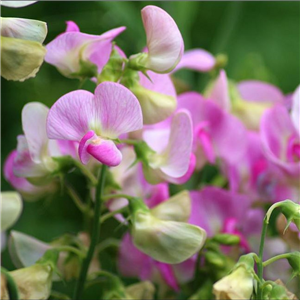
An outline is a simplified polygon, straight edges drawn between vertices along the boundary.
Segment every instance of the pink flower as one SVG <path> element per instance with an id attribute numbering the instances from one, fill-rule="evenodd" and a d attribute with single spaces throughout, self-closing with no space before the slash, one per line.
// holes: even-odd
<path id="1" fill-rule="evenodd" d="M 207 51 L 203 49 L 193 49 L 185 52 L 184 53 L 180 61 L 173 71 L 171 72 L 173 73 L 181 69 L 189 69 L 201 72 L 207 72 L 213 69 L 216 63 L 216 59 L 215 58 L 212 54 Z"/>
<path id="2" fill-rule="evenodd" d="M 125 27 L 120 27 L 109 31 L 99 36 L 86 34 L 80 32 L 78 27 L 73 21 L 67 21 L 67 31 L 58 36 L 46 46 L 47 52 L 45 57 L 45 61 L 55 66 L 65 77 L 76 78 L 93 77 L 100 73 L 105 64 L 108 62 L 112 49 L 112 40 L 123 31 L 125 30 Z"/>
<path id="3" fill-rule="evenodd" d="M 193 123 L 193 132 L 194 136 L 193 147 L 193 151 L 197 159 L 196 166 L 199 170 L 207 162 L 213 164 L 216 162 L 216 158 L 220 158 L 224 161 L 231 163 L 239 162 L 246 149 L 247 143 L 244 137 L 245 137 L 246 131 L 243 125 L 238 119 L 219 108 L 216 104 L 209 100 L 205 100 L 201 95 L 195 92 L 188 92 L 178 96 L 178 108 L 188 110 L 191 115 Z"/>
<path id="4" fill-rule="evenodd" d="M 195 164 L 195 160 L 191 152 L 192 150 L 192 143 L 193 139 L 192 132 L 192 123 L 190 114 L 187 110 L 181 109 L 173 116 L 172 120 L 166 120 L 167 128 L 154 130 L 144 138 L 150 147 L 155 152 L 148 155 L 148 164 L 143 163 L 143 169 L 145 177 L 150 184 L 156 184 L 160 182 L 166 181 L 179 184 L 185 182 L 191 175 L 194 170 Z"/>
<path id="5" fill-rule="evenodd" d="M 87 164 L 91 156 L 104 164 L 111 166 L 116 166 L 122 161 L 122 154 L 116 146 L 113 140 L 118 138 L 121 134 L 137 130 L 142 128 L 142 114 L 140 106 L 135 96 L 126 88 L 120 84 L 109 82 L 105 82 L 97 86 L 95 91 L 95 95 L 87 91 L 81 90 L 74 91 L 67 94 L 60 98 L 50 109 L 47 121 L 47 131 L 49 139 L 60 139 L 79 142 L 78 154 L 83 164 Z"/>
<path id="6" fill-rule="evenodd" d="M 300 146 L 299 123 L 297 124 L 296 112 L 292 112 L 292 116 L 290 116 L 286 108 L 282 105 L 277 105 L 266 112 L 263 116 L 261 122 L 261 137 L 265 153 L 265 154 L 270 161 L 281 169 L 290 179 L 294 179 L 297 185 L 300 172 Z M 299 98 L 296 93 L 294 100 L 299 102 Z M 293 107 L 297 107 L 296 103 Z"/>
<path id="7" fill-rule="evenodd" d="M 138 69 L 142 69 L 151 70 L 157 73 L 168 73 L 174 69 L 181 59 L 184 49 L 183 39 L 177 26 L 172 17 L 159 7 L 153 6 L 147 6 L 142 9 L 142 18 L 147 38 L 147 45 L 148 53 L 142 53 L 129 57 L 131 66 L 132 66 Z"/>

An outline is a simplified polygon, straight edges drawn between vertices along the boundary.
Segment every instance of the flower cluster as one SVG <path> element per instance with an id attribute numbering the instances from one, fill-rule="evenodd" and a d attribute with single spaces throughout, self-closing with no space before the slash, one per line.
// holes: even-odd
<path id="1" fill-rule="evenodd" d="M 59 191 L 71 198 L 93 228 L 74 235 L 65 234 L 48 244 L 20 232 L 12 231 L 10 237 L 10 254 L 18 270 L 10 272 L 4 270 L 1 279 L 4 298 L 49 299 L 52 281 L 78 279 L 72 299 L 83 299 L 85 281 L 92 285 L 110 282 L 102 287 L 101 299 L 153 299 L 155 293 L 161 300 L 181 294 L 190 299 L 210 299 L 213 293 L 217 299 L 294 299 L 282 282 L 275 281 L 280 273 L 283 281 L 287 281 L 293 270 L 294 277 L 299 275 L 299 252 L 291 246 L 299 242 L 300 210 L 297 200 L 299 196 L 300 156 L 300 139 L 299 118 L 300 86 L 291 94 L 285 95 L 276 87 L 268 83 L 257 81 L 245 81 L 237 83 L 228 79 L 223 67 L 213 55 L 202 49 L 195 49 L 184 52 L 184 42 L 176 23 L 169 14 L 155 6 L 145 6 L 141 12 L 146 38 L 146 45 L 142 52 L 128 56 L 113 40 L 127 28 L 121 26 L 100 35 L 83 34 L 75 22 L 67 21 L 67 29 L 44 47 L 43 43 L 47 28 L 39 21 L 19 19 L 3 19 L 1 28 L 2 76 L 9 80 L 24 80 L 35 75 L 43 59 L 66 77 L 79 80 L 82 88 L 87 79 L 95 84 L 95 91 L 79 89 L 63 95 L 49 108 L 39 102 L 32 102 L 25 105 L 22 111 L 23 134 L 18 136 L 16 149 L 10 153 L 4 165 L 5 178 L 18 193 L 3 193 L 1 213 L 3 231 L 11 227 L 20 215 L 22 208 L 21 196 L 24 200 L 50 199 Z M 142 281 L 128 287 L 117 275 L 100 268 L 99 257 L 111 240 L 99 242 L 101 236 L 100 225 L 111 216 L 126 230 L 118 244 L 117 271 L 123 277 L 133 277 Z M 175 73 L 183 68 L 199 72 L 210 72 L 212 78 L 202 94 L 195 91 L 180 92 L 179 82 Z M 278 207 L 285 218 L 278 220 L 277 230 L 282 237 L 265 237 L 271 214 Z M 25 51 L 17 67 L 11 57 L 12 47 L 34 47 L 35 60 Z M 71 185 L 68 176 L 77 172 L 88 192 L 83 202 L 76 186 Z M 268 272 L 271 263 L 274 270 Z"/>

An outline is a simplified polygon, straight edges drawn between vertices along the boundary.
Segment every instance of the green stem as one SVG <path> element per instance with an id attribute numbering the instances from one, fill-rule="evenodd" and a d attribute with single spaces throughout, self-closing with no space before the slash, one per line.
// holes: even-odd
<path id="1" fill-rule="evenodd" d="M 53 247 L 56 249 L 63 252 L 71 252 L 77 255 L 82 258 L 86 257 L 85 256 L 85 254 L 83 252 L 76 248 L 71 246 L 59 246 L 57 247 Z"/>
<path id="2" fill-rule="evenodd" d="M 1 274 L 3 274 L 4 275 L 6 279 L 7 287 L 9 298 L 11 300 L 19 300 L 19 295 L 17 286 L 14 280 L 7 270 L 2 267 L 1 268 Z"/>
<path id="3" fill-rule="evenodd" d="M 107 166 L 103 165 L 99 174 L 99 180 L 96 188 L 95 205 L 95 210 L 91 240 L 91 243 L 86 257 L 83 262 L 79 277 L 75 290 L 73 299 L 78 300 L 83 299 L 82 296 L 87 275 L 90 263 L 93 257 L 96 246 L 98 242 L 100 231 L 101 222 L 99 222 L 101 211 L 101 204 L 102 206 L 101 195 L 104 188 Z"/>
<path id="4" fill-rule="evenodd" d="M 105 200 L 109 200 L 115 198 L 124 198 L 129 200 L 130 199 L 135 198 L 133 197 L 125 194 L 121 194 L 122 193 L 118 194 L 110 194 L 103 196 L 102 195 L 102 200 L 107 201 Z"/>
<path id="5" fill-rule="evenodd" d="M 66 182 L 65 183 L 65 184 L 67 191 L 69 195 L 72 199 L 77 207 L 82 213 L 86 213 L 87 209 L 87 207 L 81 200 L 79 196 L 73 188 Z"/>
<path id="6" fill-rule="evenodd" d="M 283 253 L 285 254 L 281 254 L 267 260 L 268 261 L 263 262 L 263 267 L 265 267 L 270 264 L 280 259 L 285 259 L 290 257 L 290 253 Z"/>
<path id="7" fill-rule="evenodd" d="M 91 181 L 92 185 L 96 186 L 98 182 L 95 176 L 79 161 L 74 159 L 74 164 L 87 178 Z"/>
<path id="8" fill-rule="evenodd" d="M 127 207 L 122 207 L 122 208 L 108 213 L 104 214 L 101 218 L 100 222 L 103 223 L 108 219 L 111 217 L 112 217 L 117 214 L 122 213 L 125 209 Z"/>
<path id="9" fill-rule="evenodd" d="M 263 222 L 263 226 L 261 236 L 259 252 L 259 260 L 257 264 L 258 276 L 261 283 L 263 279 L 263 254 L 265 238 L 267 230 L 268 222 L 267 217 L 265 217 Z M 261 299 L 261 293 L 262 291 L 259 284 L 258 287 L 258 299 Z"/>

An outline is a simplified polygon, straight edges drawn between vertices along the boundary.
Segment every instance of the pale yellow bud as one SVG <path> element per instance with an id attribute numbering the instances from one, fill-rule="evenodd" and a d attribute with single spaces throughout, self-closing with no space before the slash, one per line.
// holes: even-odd
<path id="1" fill-rule="evenodd" d="M 240 300 L 243 299 L 250 299 L 253 292 L 253 277 L 249 270 L 248 271 L 244 265 L 240 265 L 240 266 L 227 276 L 223 278 L 214 284 L 213 288 L 213 292 L 217 300 L 232 299 Z"/>
<path id="2" fill-rule="evenodd" d="M 175 111 L 177 103 L 175 98 L 171 96 L 164 94 L 159 93 L 145 88 L 140 85 L 137 85 L 131 89 L 132 91 L 138 99 L 140 103 L 143 115 L 143 124 L 154 124 L 162 121 L 166 119 Z"/>
<path id="3" fill-rule="evenodd" d="M 191 257 L 201 249 L 204 244 L 206 237 L 206 232 L 199 227 L 189 224 L 181 222 L 159 220 L 149 212 L 140 210 L 135 212 L 132 230 L 133 241 L 136 247 L 156 260 L 162 262 L 172 264 L 180 263 Z"/>
<path id="4" fill-rule="evenodd" d="M 153 284 L 149 281 L 145 281 L 134 284 L 133 284 L 125 288 L 126 298 L 126 299 L 131 300 L 137 300 L 141 299 L 146 300 L 150 300 L 154 299 L 155 288 Z"/>
<path id="5" fill-rule="evenodd" d="M 46 264 L 36 264 L 26 268 L 19 269 L 15 271 L 9 272 L 11 276 L 14 280 L 18 288 L 19 292 L 20 299 L 25 300 L 41 300 L 48 299 L 50 295 L 52 282 L 52 269 L 50 265 Z M 1 299 L 9 299 L 7 289 L 1 295 Z"/>
<path id="6" fill-rule="evenodd" d="M 159 219 L 164 220 L 176 221 L 181 222 L 187 222 L 190 216 L 191 210 L 191 200 L 190 195 L 188 191 L 184 190 L 168 199 L 167 201 L 161 203 L 151 210 L 152 215 Z"/>
<path id="7" fill-rule="evenodd" d="M 15 192 L 1 192 L 1 231 L 4 231 L 11 227 L 18 219 L 22 211 L 23 205 L 21 197 L 19 193 Z"/>

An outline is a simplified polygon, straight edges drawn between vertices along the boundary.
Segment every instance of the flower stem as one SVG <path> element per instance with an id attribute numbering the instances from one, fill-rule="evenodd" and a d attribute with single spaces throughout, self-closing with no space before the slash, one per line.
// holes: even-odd
<path id="1" fill-rule="evenodd" d="M 93 257 L 96 246 L 98 242 L 101 224 L 100 220 L 101 208 L 102 201 L 101 200 L 101 195 L 103 191 L 104 187 L 107 167 L 104 164 L 99 172 L 98 183 L 96 188 L 95 205 L 95 210 L 91 240 L 91 243 L 86 257 L 82 265 L 80 273 L 79 278 L 76 285 L 73 299 L 78 300 L 83 299 L 82 296 L 87 275 L 90 263 Z"/>
<path id="2" fill-rule="evenodd" d="M 261 236 L 259 252 L 259 260 L 257 264 L 258 276 L 258 277 L 261 283 L 262 282 L 263 276 L 263 254 L 265 238 L 267 230 L 268 222 L 267 217 L 265 217 L 263 222 L 263 226 Z M 261 293 L 262 291 L 259 284 L 258 287 L 258 299 L 261 299 Z"/>
<path id="3" fill-rule="evenodd" d="M 93 174 L 93 173 L 88 170 L 81 162 L 74 159 L 74 164 L 82 173 L 84 175 L 91 181 L 92 185 L 95 185 L 96 186 L 98 182 L 97 181 L 97 180 Z"/>
<path id="4" fill-rule="evenodd" d="M 283 253 L 285 254 L 281 254 L 271 258 L 264 262 L 263 263 L 263 267 L 265 267 L 270 264 L 280 259 L 289 258 L 290 254 L 291 253 Z"/>
<path id="5" fill-rule="evenodd" d="M 4 275 L 6 279 L 7 287 L 9 298 L 11 300 L 19 300 L 19 295 L 17 286 L 14 280 L 7 270 L 2 267 L 1 268 L 1 274 L 3 274 Z"/>
<path id="6" fill-rule="evenodd" d="M 130 199 L 135 198 L 133 197 L 125 194 L 121 194 L 122 193 L 118 194 L 109 194 L 102 196 L 102 200 L 106 201 L 111 199 L 120 198 L 124 198 L 129 200 Z"/>

